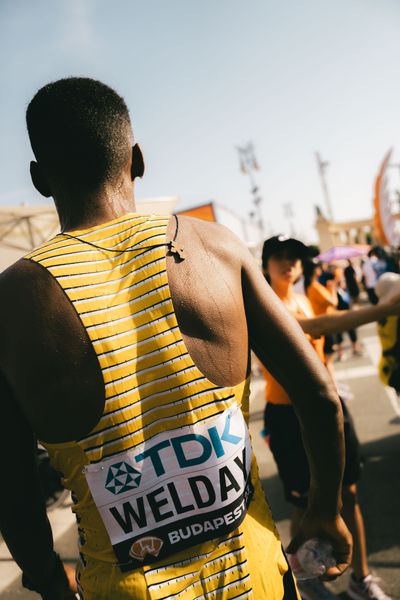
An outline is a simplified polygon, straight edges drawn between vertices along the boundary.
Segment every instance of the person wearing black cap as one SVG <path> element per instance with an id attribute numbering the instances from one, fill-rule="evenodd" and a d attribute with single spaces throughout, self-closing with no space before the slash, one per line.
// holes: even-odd
<path id="1" fill-rule="evenodd" d="M 299 259 L 305 258 L 309 253 L 308 247 L 301 241 L 282 234 L 271 237 L 263 243 L 262 258 L 262 262 L 264 266 L 271 255 L 278 256 L 283 255 L 293 257 Z"/>
<path id="2" fill-rule="evenodd" d="M 310 302 L 306 296 L 294 292 L 293 285 L 302 274 L 302 262 L 308 255 L 308 248 L 298 240 L 279 235 L 265 241 L 262 253 L 262 264 L 264 275 L 277 295 L 300 324 L 308 339 L 320 359 L 324 363 L 324 333 L 332 334 L 372 321 L 378 320 L 382 314 L 390 314 L 394 311 L 390 304 L 381 307 L 382 313 L 376 310 L 377 307 L 369 307 L 355 311 L 349 311 L 315 316 Z M 284 486 L 286 499 L 293 505 L 292 535 L 296 535 L 309 501 L 310 473 L 301 427 L 292 404 L 290 394 L 280 385 L 275 376 L 264 368 L 263 370 L 267 383 L 266 390 L 265 431 Z M 354 570 L 347 593 L 353 600 L 390 600 L 370 574 L 367 561 L 364 524 L 357 498 L 356 482 L 360 472 L 359 445 L 350 414 L 342 402 L 344 417 L 345 447 L 345 466 L 342 497 L 343 503 L 342 514 L 353 536 L 354 549 L 352 565 Z M 328 600 L 336 598 L 318 579 L 298 583 L 303 600 Z"/>

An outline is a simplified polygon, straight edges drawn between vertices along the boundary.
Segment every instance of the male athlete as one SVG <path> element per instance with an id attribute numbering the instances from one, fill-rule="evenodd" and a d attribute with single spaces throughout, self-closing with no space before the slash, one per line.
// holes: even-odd
<path id="1" fill-rule="evenodd" d="M 70 599 L 74 596 L 53 543 L 35 468 L 35 438 L 47 448 L 56 469 L 62 472 L 64 483 L 72 492 L 80 539 L 80 560 L 77 571 L 79 595 L 86 600 L 143 598 L 187 600 L 249 598 L 276 600 L 299 598 L 261 488 L 248 434 L 249 356 L 250 347 L 289 393 L 300 422 L 311 469 L 310 501 L 292 551 L 308 538 L 321 537 L 330 540 L 337 564 L 325 576 L 333 580 L 350 564 L 352 540 L 340 516 L 343 461 L 343 421 L 333 383 L 296 322 L 273 293 L 245 246 L 225 227 L 188 218 L 137 215 L 133 195 L 134 180 L 145 172 L 141 151 L 134 142 L 128 111 L 123 99 L 99 81 L 73 77 L 44 86 L 34 97 L 27 109 L 28 131 L 36 161 L 31 163 L 32 182 L 42 195 L 54 198 L 62 231 L 0 275 L 1 465 L 0 527 L 5 541 L 22 570 L 24 585 L 48 600 Z"/>

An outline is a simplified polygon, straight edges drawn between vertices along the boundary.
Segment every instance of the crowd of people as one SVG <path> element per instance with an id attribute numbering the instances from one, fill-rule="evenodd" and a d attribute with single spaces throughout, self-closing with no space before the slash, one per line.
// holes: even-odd
<path id="1" fill-rule="evenodd" d="M 380 315 L 372 308 L 351 309 L 359 300 L 362 277 L 350 261 L 344 270 L 339 264 L 322 265 L 315 259 L 310 258 L 308 248 L 298 240 L 281 235 L 268 239 L 263 246 L 262 263 L 263 271 L 272 288 L 300 324 L 308 340 L 334 379 L 332 359 L 336 350 L 339 359 L 343 358 L 342 343 L 344 330 L 349 334 L 353 355 L 361 356 L 361 349 L 357 335 L 357 326 L 377 320 L 380 324 L 392 318 L 385 315 Z M 308 462 L 302 439 L 301 428 L 288 394 L 267 369 L 262 366 L 266 382 L 266 406 L 264 418 L 264 433 L 274 457 L 284 487 L 286 500 L 293 505 L 291 534 L 295 535 L 307 507 L 310 479 Z M 342 499 L 342 514 L 353 536 L 353 573 L 346 593 L 353 599 L 374 598 L 381 600 L 388 598 L 369 571 L 366 547 L 366 539 L 363 519 L 357 496 L 357 481 L 360 475 L 360 463 L 359 444 L 352 419 L 344 400 L 340 398 L 344 416 L 345 448 L 345 464 Z M 327 589 L 319 578 L 297 582 L 303 600 L 333 599 L 337 597 Z M 387 260 L 384 265 L 381 257 L 376 281 L 393 267 Z M 371 264 L 379 264 L 374 259 L 378 253 L 382 257 L 384 252 L 379 248 L 374 248 L 370 253 Z"/>
<path id="2" fill-rule="evenodd" d="M 339 395 L 332 376 L 332 353 L 340 353 L 342 332 L 349 332 L 354 355 L 361 353 L 356 331 L 359 325 L 375 321 L 397 327 L 400 313 L 400 292 L 389 283 L 378 291 L 383 259 L 374 252 L 368 259 L 377 277 L 364 282 L 372 304 L 352 309 L 360 294 L 356 266 L 325 268 L 308 259 L 307 247 L 301 241 L 277 235 L 264 243 L 261 269 L 246 247 L 230 231 L 217 224 L 189 218 L 137 214 L 133 195 L 135 180 L 145 172 L 143 154 L 134 140 L 129 113 L 123 98 L 105 84 L 91 79 L 70 77 L 42 87 L 27 108 L 27 127 L 35 159 L 30 166 L 33 184 L 43 196 L 54 198 L 62 231 L 39 246 L 0 275 L 0 403 L 0 461 L 4 488 L 0 497 L 0 530 L 23 575 L 23 585 L 47 600 L 130 600 L 245 600 L 308 600 L 333 598 L 323 580 L 335 580 L 351 563 L 352 573 L 347 594 L 354 600 L 390 600 L 369 570 L 362 513 L 358 502 L 359 446 L 351 415 Z M 263 492 L 249 434 L 250 349 L 259 357 L 266 379 L 265 427 L 288 501 L 293 505 L 292 540 L 286 550 L 294 556 L 308 539 L 329 544 L 332 561 L 326 563 L 323 577 L 296 583 Z M 55 552 L 36 464 L 36 439 L 42 444 L 71 495 L 78 525 L 80 558 L 74 575 Z"/>
<path id="3" fill-rule="evenodd" d="M 377 282 L 384 273 L 399 273 L 397 262 L 397 255 L 392 255 L 379 246 L 373 246 L 366 257 L 324 263 L 315 258 L 307 257 L 303 262 L 303 275 L 295 286 L 296 291 L 303 293 L 308 297 L 315 315 L 325 314 L 337 310 L 348 310 L 360 307 L 360 295 L 364 291 L 367 295 L 369 302 L 374 305 L 378 303 L 378 297 L 376 291 Z M 343 332 L 332 336 L 325 336 L 325 344 L 324 349 L 325 361 L 333 374 L 332 365 L 334 361 L 343 361 L 346 356 L 343 350 Z M 351 329 L 346 332 L 351 344 L 352 356 L 362 356 L 362 350 L 358 337 L 356 329 Z"/>

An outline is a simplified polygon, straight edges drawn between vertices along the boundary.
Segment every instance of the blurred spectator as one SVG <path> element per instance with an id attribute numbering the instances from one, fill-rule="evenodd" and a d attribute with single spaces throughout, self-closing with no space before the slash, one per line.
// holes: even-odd
<path id="1" fill-rule="evenodd" d="M 317 316 L 333 312 L 337 305 L 338 301 L 334 274 L 328 271 L 323 272 L 320 264 L 314 260 L 310 261 L 303 261 L 304 285 L 305 292 L 311 304 L 314 314 Z M 334 335 L 325 335 L 324 352 L 326 365 L 331 374 L 332 378 L 334 378 L 333 364 L 335 348 L 335 339 Z M 322 285 L 319 280 L 322 276 L 326 284 Z"/>
<path id="2" fill-rule="evenodd" d="M 375 287 L 377 283 L 378 279 L 377 273 L 373 265 L 378 261 L 372 250 L 368 253 L 368 257 L 365 258 L 362 265 L 362 270 L 364 279 L 364 283 L 365 287 L 370 303 L 374 305 L 378 303 L 378 299 L 375 292 Z"/>
<path id="3" fill-rule="evenodd" d="M 397 316 L 389 316 L 378 322 L 378 332 L 382 348 L 382 352 L 379 364 L 379 373 L 381 381 L 386 385 L 394 388 L 398 396 L 400 395 L 400 318 Z M 376 287 L 376 292 L 379 299 L 381 301 L 390 294 L 400 290 L 400 275 L 393 273 L 385 273 L 379 280 Z"/>
<path id="4" fill-rule="evenodd" d="M 378 280 L 384 273 L 388 271 L 388 256 L 384 249 L 380 246 L 376 246 L 371 249 L 370 254 L 373 259 L 374 257 L 373 263 L 373 267 L 376 274 Z"/>
<path id="5" fill-rule="evenodd" d="M 336 291 L 338 299 L 337 310 L 349 310 L 351 307 L 351 298 L 348 289 L 344 289 L 343 272 L 342 274 L 341 269 L 337 269 L 335 274 L 336 278 Z M 346 332 L 351 340 L 352 352 L 354 356 L 362 356 L 361 346 L 358 340 L 357 331 L 356 329 L 351 329 Z M 337 357 L 340 361 L 344 359 L 343 346 L 343 333 L 337 333 L 335 342 L 336 340 Z"/>
<path id="6" fill-rule="evenodd" d="M 334 282 L 335 276 L 329 272 L 323 272 L 320 264 L 314 260 L 308 260 L 303 262 L 304 278 L 304 287 L 313 309 L 316 316 L 332 311 L 337 305 L 337 297 Z M 319 279 L 323 277 L 323 278 L 326 283 L 322 285 Z"/>
<path id="7" fill-rule="evenodd" d="M 357 277 L 357 273 L 351 260 L 347 260 L 348 264 L 344 270 L 344 276 L 345 278 L 347 291 L 350 297 L 353 302 L 357 302 L 360 293 L 360 289 Z"/>

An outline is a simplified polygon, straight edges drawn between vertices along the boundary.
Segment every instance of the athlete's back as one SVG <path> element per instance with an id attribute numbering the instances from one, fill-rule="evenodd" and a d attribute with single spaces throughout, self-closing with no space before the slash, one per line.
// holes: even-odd
<path id="1" fill-rule="evenodd" d="M 41 438 L 49 442 L 66 441 L 85 435 L 96 424 L 104 409 L 104 394 L 102 373 L 87 332 L 78 312 L 63 288 L 68 291 L 68 263 L 57 283 L 57 275 L 63 267 L 63 255 L 70 245 L 72 250 L 79 244 L 69 237 L 61 236 L 53 245 L 50 255 L 56 256 L 53 277 L 47 269 L 44 249 L 32 254 L 32 260 L 23 259 L 4 272 L 0 277 L 2 292 L 0 299 L 3 316 L 2 339 L 8 342 L 0 348 L 8 374 L 8 379 Z M 247 251 L 229 231 L 220 226 L 179 217 L 179 243 L 184 247 L 186 259 L 182 260 L 175 254 L 169 253 L 166 245 L 161 245 L 157 252 L 167 254 L 165 280 L 170 288 L 174 310 L 186 345 L 195 363 L 208 379 L 221 386 L 234 386 L 246 378 L 249 365 L 249 351 L 247 323 L 242 288 L 243 262 L 252 260 Z M 101 266 L 93 268 L 93 255 L 100 254 L 104 265 L 109 259 L 108 279 L 104 278 L 103 286 L 113 280 L 120 281 L 120 266 L 122 255 L 115 252 L 108 253 L 87 244 L 84 266 L 80 270 L 79 284 L 82 288 L 81 296 L 85 294 L 85 283 L 89 291 L 91 278 Z M 172 240 L 176 234 L 176 221 L 172 218 L 162 241 Z M 54 389 L 57 389 L 57 408 L 54 403 Z M 126 278 L 120 283 L 122 291 L 126 286 Z M 116 267 L 113 275 L 112 267 L 115 262 Z M 129 268 L 129 263 L 125 268 L 125 275 Z M 128 258 L 135 257 L 132 251 Z M 75 415 L 79 411 L 79 422 Z"/>

